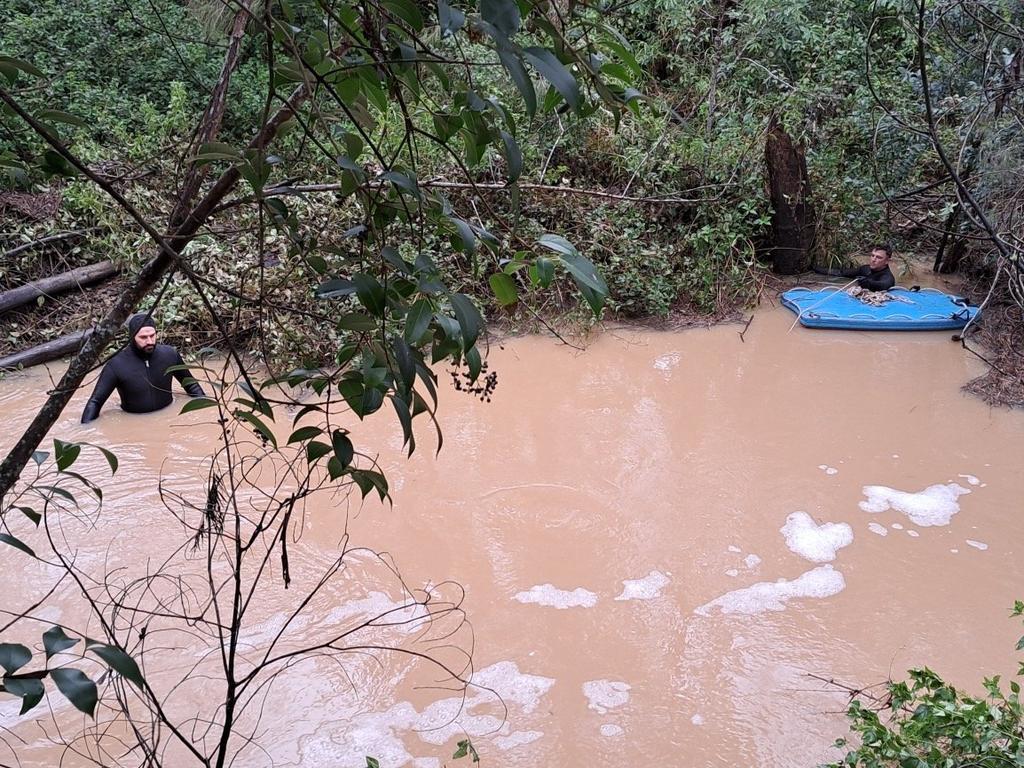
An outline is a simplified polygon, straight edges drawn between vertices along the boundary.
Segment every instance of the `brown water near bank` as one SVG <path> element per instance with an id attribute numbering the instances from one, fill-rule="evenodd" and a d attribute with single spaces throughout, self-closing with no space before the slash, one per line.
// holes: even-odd
<path id="1" fill-rule="evenodd" d="M 987 408 L 958 389 L 981 368 L 944 334 L 878 334 L 792 330 L 792 315 L 779 309 L 760 311 L 741 341 L 735 325 L 680 333 L 608 331 L 581 353 L 540 338 L 511 339 L 489 356 L 501 383 L 489 405 L 442 386 L 443 451 L 435 459 L 428 425 L 420 426 L 420 451 L 406 460 L 391 412 L 355 430 L 357 439 L 376 446 L 391 482 L 395 504 L 310 509 L 295 571 L 329 559 L 346 512 L 353 542 L 390 553 L 408 584 L 458 581 L 474 632 L 473 658 L 482 682 L 502 693 L 508 712 L 474 692 L 454 722 L 460 702 L 449 694 L 412 689 L 427 678 L 401 659 L 353 668 L 358 696 L 340 674 L 299 669 L 279 682 L 264 742 L 278 765 L 364 765 L 368 753 L 387 766 L 448 764 L 455 742 L 468 733 L 487 764 L 503 766 L 733 765 L 808 766 L 839 755 L 828 747 L 844 730 L 844 698 L 806 676 L 815 673 L 865 685 L 923 663 L 976 692 L 982 675 L 1013 673 L 1018 626 L 1007 620 L 1008 607 L 1021 595 L 1024 479 L 1016 466 L 1024 452 L 1024 416 Z M 204 487 L 204 458 L 214 440 L 202 414 L 132 417 L 111 407 L 89 428 L 76 423 L 85 394 L 81 392 L 53 434 L 115 446 L 123 467 L 105 487 L 105 505 L 91 555 L 110 568 L 163 557 L 176 528 L 157 500 L 155 476 L 184 490 Z M 47 385 L 40 371 L 0 382 L 0 411 L 6 427 L 0 448 L 25 424 Z M 0 721 L 34 744 L 23 752 L 24 765 L 44 765 L 52 755 L 6 697 L 0 704 Z M 321 608 L 325 614 L 368 596 L 358 567 Z M 0 567 L 3 584 L 18 584 L 33 574 L 4 554 Z M 292 594 L 277 588 L 268 595 L 267 616 L 287 609 Z M 103 477 L 103 459 L 83 454 L 83 468 Z M 49 609 L 51 621 L 74 608 Z M 17 597 L 5 586 L 5 605 Z"/>

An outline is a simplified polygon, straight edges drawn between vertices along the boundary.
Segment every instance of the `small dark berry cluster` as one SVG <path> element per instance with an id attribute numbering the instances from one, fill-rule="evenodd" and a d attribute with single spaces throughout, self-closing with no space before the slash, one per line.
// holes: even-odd
<path id="1" fill-rule="evenodd" d="M 481 367 L 481 371 L 476 381 L 472 381 L 468 371 L 454 370 L 450 372 L 456 391 L 464 392 L 480 399 L 481 402 L 490 402 L 492 394 L 497 386 L 497 372 L 488 372 L 488 365 L 485 361 Z"/>

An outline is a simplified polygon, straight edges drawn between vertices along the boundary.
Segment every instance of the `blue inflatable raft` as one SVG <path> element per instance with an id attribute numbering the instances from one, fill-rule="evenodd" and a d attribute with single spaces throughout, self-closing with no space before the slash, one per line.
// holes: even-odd
<path id="1" fill-rule="evenodd" d="M 879 306 L 868 304 L 836 288 L 813 290 L 805 288 L 794 288 L 781 294 L 782 304 L 797 314 L 800 322 L 804 327 L 861 330 L 889 330 L 908 331 L 961 329 L 978 314 L 979 308 L 968 304 L 963 298 L 933 289 L 912 290 L 903 288 L 889 289 L 890 300 Z"/>

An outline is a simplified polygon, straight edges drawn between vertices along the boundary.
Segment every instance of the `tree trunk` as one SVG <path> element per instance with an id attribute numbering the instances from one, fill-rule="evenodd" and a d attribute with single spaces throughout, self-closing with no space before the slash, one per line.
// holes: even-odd
<path id="1" fill-rule="evenodd" d="M 11 355 L 0 358 L 0 371 L 12 370 L 21 367 L 25 368 L 57 359 L 76 352 L 81 345 L 85 337 L 91 331 L 78 331 L 59 338 Z"/>
<path id="2" fill-rule="evenodd" d="M 110 261 L 105 261 L 86 266 L 20 286 L 0 293 L 0 314 L 35 300 L 40 296 L 48 296 L 109 278 L 118 272 L 118 268 Z"/>
<path id="3" fill-rule="evenodd" d="M 816 222 L 803 147 L 796 144 L 780 124 L 774 119 L 769 127 L 766 145 L 766 164 L 770 199 L 772 206 L 770 253 L 774 271 L 780 274 L 798 274 L 808 269 L 815 236 Z"/>

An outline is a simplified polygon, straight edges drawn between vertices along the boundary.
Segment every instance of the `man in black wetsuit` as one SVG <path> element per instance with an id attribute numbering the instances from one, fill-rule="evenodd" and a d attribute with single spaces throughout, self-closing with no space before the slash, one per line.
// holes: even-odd
<path id="1" fill-rule="evenodd" d="M 854 267 L 842 270 L 839 274 L 843 277 L 852 278 L 858 278 L 857 283 L 862 289 L 873 291 L 883 291 L 892 288 L 896 282 L 895 278 L 889 267 L 889 263 L 891 256 L 891 247 L 886 244 L 877 244 L 872 249 L 869 264 L 859 267 Z"/>
<path id="2" fill-rule="evenodd" d="M 183 369 L 168 373 L 167 368 L 184 364 L 182 358 L 174 347 L 156 343 L 156 327 L 151 317 L 145 313 L 133 315 L 128 321 L 129 343 L 109 360 L 103 369 L 93 392 L 86 404 L 81 421 L 87 423 L 97 418 L 103 405 L 116 388 L 120 397 L 122 410 L 134 413 L 147 413 L 161 409 L 172 403 L 171 376 L 177 378 L 190 396 L 204 396 L 204 391 L 187 370 Z"/>

